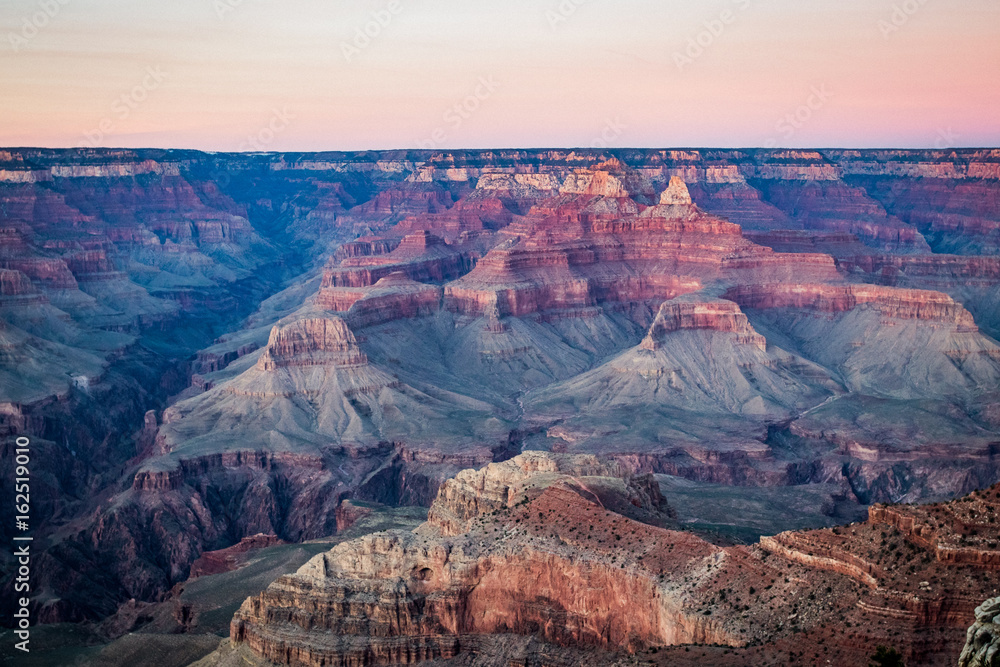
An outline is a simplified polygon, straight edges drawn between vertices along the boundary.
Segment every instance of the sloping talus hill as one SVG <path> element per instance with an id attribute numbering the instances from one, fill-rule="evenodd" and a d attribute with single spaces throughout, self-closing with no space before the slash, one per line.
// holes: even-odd
<path id="1" fill-rule="evenodd" d="M 428 506 L 452 485 L 460 471 L 502 463 L 529 451 L 593 462 L 575 477 L 628 480 L 617 497 L 598 483 L 547 486 L 544 514 L 567 494 L 661 531 L 666 527 L 608 499 L 629 496 L 648 512 L 670 515 L 634 485 L 651 473 L 694 484 L 775 490 L 776 498 L 818 488 L 830 499 L 809 526 L 841 524 L 873 504 L 947 500 L 1000 481 L 1000 152 L 993 150 L 904 151 L 674 150 L 389 151 L 360 153 L 212 154 L 184 151 L 0 149 L 0 435 L 32 438 L 34 523 L 39 562 L 34 614 L 41 623 L 99 621 L 131 605 L 165 601 L 202 553 L 220 551 L 260 535 L 289 543 L 327 537 L 342 529 L 346 502 Z M 646 580 L 622 575 L 636 564 L 616 549 L 618 531 L 604 541 L 614 562 L 583 574 L 560 549 L 535 549 L 529 539 L 498 551 L 472 541 L 428 569 L 451 578 L 420 580 L 436 606 L 408 616 L 411 630 L 445 627 L 459 637 L 519 636 L 535 627 L 554 643 L 632 650 L 686 641 L 741 646 L 764 639 L 741 635 L 735 617 L 707 615 L 695 573 L 668 597 L 655 569 Z M 597 576 L 648 610 L 623 625 L 587 626 L 579 612 L 511 598 L 505 608 L 524 623 L 463 612 L 469 585 L 517 555 L 525 569 L 555 567 L 569 577 Z M 377 655 L 444 655 L 457 650 L 449 638 L 416 647 L 394 638 Z M 370 541 L 367 551 L 410 559 L 423 536 Z M 462 541 L 468 512 L 436 508 L 431 523 Z M 727 551 L 684 533 L 682 553 L 744 563 Z M 758 614 L 786 619 L 796 611 L 764 605 Z M 323 618 L 352 636 L 354 620 Z M 267 625 L 248 614 L 246 637 Z M 13 468 L 9 449 L 2 449 L 0 472 Z M 412 603 L 399 589 L 398 609 Z"/>

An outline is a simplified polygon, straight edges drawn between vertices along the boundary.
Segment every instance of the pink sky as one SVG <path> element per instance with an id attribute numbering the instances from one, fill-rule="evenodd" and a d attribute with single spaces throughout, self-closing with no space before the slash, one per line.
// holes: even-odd
<path id="1" fill-rule="evenodd" d="M 347 3 L 318 0 L 7 0 L 0 9 L 0 50 L 0 146 L 150 146 L 229 150 L 343 150 L 428 147 L 593 146 L 1000 146 L 1000 4 L 993 0 L 685 0 L 363 0 Z M 373 38 L 354 41 L 367 26 Z"/>

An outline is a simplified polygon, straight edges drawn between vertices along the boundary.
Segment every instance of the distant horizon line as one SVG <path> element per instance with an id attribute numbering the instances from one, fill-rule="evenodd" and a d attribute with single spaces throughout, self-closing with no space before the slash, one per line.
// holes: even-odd
<path id="1" fill-rule="evenodd" d="M 441 153 L 470 153 L 490 151 L 524 151 L 528 152 L 565 151 L 596 153 L 609 153 L 635 151 L 703 151 L 712 150 L 733 151 L 737 150 L 758 151 L 815 151 L 881 151 L 942 152 L 1000 150 L 1000 144 L 989 146 L 912 147 L 884 146 L 873 147 L 839 146 L 811 147 L 717 146 L 641 146 L 617 147 L 551 146 L 529 147 L 501 146 L 474 148 L 391 148 L 333 149 L 257 151 L 217 150 L 200 148 L 149 146 L 144 147 L 104 146 L 99 147 L 79 146 L 0 146 L 1 151 L 40 151 L 81 152 L 123 151 L 142 152 L 146 151 L 193 152 L 209 154 L 257 156 L 276 156 L 292 154 L 356 154 L 397 152 L 430 154 Z"/>

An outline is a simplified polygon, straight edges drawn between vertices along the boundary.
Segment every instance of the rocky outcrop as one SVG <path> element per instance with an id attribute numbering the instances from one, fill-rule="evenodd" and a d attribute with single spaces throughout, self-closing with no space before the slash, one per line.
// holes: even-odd
<path id="1" fill-rule="evenodd" d="M 362 255 L 347 257 L 328 266 L 323 276 L 322 289 L 341 287 L 363 287 L 370 286 L 393 273 L 403 273 L 413 280 L 421 282 L 441 282 L 459 277 L 470 268 L 470 259 L 435 235 L 423 231 L 408 235 L 389 253 L 380 255 Z"/>
<path id="2" fill-rule="evenodd" d="M 975 621 L 968 631 L 966 645 L 961 654 L 958 663 L 959 667 L 995 667 L 1000 664 L 1000 598 L 994 598 L 986 601 L 975 609 Z"/>
<path id="3" fill-rule="evenodd" d="M 20 271 L 35 281 L 48 288 L 72 290 L 78 287 L 77 281 L 63 259 L 53 259 L 26 257 L 12 257 L 8 258 L 0 257 L 0 268 Z"/>
<path id="4" fill-rule="evenodd" d="M 640 347 L 646 350 L 655 351 L 659 346 L 663 336 L 669 333 L 682 330 L 706 330 L 737 334 L 737 344 L 747 344 L 755 346 L 762 350 L 766 350 L 766 340 L 755 331 L 737 304 L 730 301 L 705 299 L 707 300 L 675 300 L 664 303 Z"/>
<path id="5" fill-rule="evenodd" d="M 0 269 L 0 298 L 4 304 L 13 302 L 24 303 L 31 301 L 44 302 L 44 298 L 32 284 L 29 278 L 23 273 L 16 270 Z"/>
<path id="6" fill-rule="evenodd" d="M 852 664 L 868 659 L 877 645 L 892 644 L 913 664 L 954 665 L 982 578 L 965 565 L 930 562 L 901 536 L 874 522 L 767 538 L 757 547 L 716 547 L 694 536 L 649 525 L 646 519 L 670 519 L 658 511 L 654 497 L 641 491 L 630 500 L 631 477 L 592 457 L 574 457 L 535 452 L 476 471 L 465 471 L 442 487 L 425 524 L 412 533 L 389 531 L 339 545 L 245 602 L 232 621 L 231 640 L 258 658 L 288 665 L 410 664 L 448 659 L 476 649 L 483 634 L 532 634 L 552 644 L 551 661 L 587 645 L 630 654 L 651 647 L 681 662 L 698 642 L 722 644 L 718 665 L 760 664 L 784 651 L 804 651 L 832 664 Z M 969 641 L 979 653 L 991 640 L 983 611 Z M 646 514 L 626 519 L 628 509 Z M 996 575 L 985 574 L 988 586 Z"/>
<path id="7" fill-rule="evenodd" d="M 476 191 L 484 191 L 496 196 L 515 201 L 536 200 L 548 196 L 559 190 L 562 184 L 558 181 L 558 177 L 552 174 L 530 173 L 497 173 L 493 172 L 483 174 L 479 177 L 476 187 Z"/>
<path id="8" fill-rule="evenodd" d="M 346 258 L 361 257 L 367 257 L 387 254 L 393 251 L 400 243 L 402 239 L 394 238 L 366 237 L 341 245 L 334 254 L 334 259 L 341 260 Z"/>
<path id="9" fill-rule="evenodd" d="M 234 361 L 254 352 L 260 347 L 254 342 L 239 346 L 235 349 L 222 353 L 217 352 L 211 349 L 199 351 L 195 367 L 198 372 L 202 374 L 212 373 L 221 370 L 226 367 Z M 191 381 L 194 382 L 194 376 Z"/>
<path id="10" fill-rule="evenodd" d="M 359 348 L 353 333 L 341 318 L 304 319 L 284 327 L 273 327 L 265 352 L 257 360 L 257 369 L 268 371 L 294 366 L 358 366 L 367 364 L 367 357 Z"/>
<path id="11" fill-rule="evenodd" d="M 659 203 L 664 206 L 687 206 L 692 204 L 692 199 L 687 187 L 683 180 L 677 176 L 673 176 L 670 180 L 668 187 L 661 195 Z"/>
<path id="12" fill-rule="evenodd" d="M 954 503 L 923 506 L 904 505 L 898 506 L 873 505 L 869 511 L 870 521 L 889 525 L 904 533 L 909 540 L 931 551 L 939 562 L 953 564 L 968 564 L 991 570 L 1000 570 L 1000 529 L 995 525 L 1000 516 L 1000 497 L 995 489 L 975 492 Z"/>
<path id="13" fill-rule="evenodd" d="M 544 538 L 543 524 L 532 517 L 554 513 L 556 507 L 609 519 L 599 534 L 628 534 L 630 542 L 670 534 L 605 510 L 600 494 L 610 501 L 630 486 L 627 478 L 602 476 L 613 471 L 591 457 L 569 458 L 536 453 L 462 475 L 442 489 L 432 509 L 432 519 L 415 533 L 390 532 L 356 540 L 313 559 L 294 576 L 282 578 L 260 596 L 248 599 L 232 622 L 232 640 L 248 645 L 259 656 L 291 665 L 348 664 L 404 664 L 452 657 L 462 650 L 465 636 L 502 632 L 537 633 L 551 643 L 631 650 L 650 644 L 701 642 L 741 643 L 711 619 L 682 609 L 683 601 L 659 586 L 653 569 L 630 556 L 618 567 L 614 559 L 580 559 L 575 554 L 581 541 L 594 540 L 595 534 L 583 535 L 584 523 L 576 523 L 570 532 L 582 531 L 568 542 Z M 438 531 L 462 515 L 469 526 L 492 513 L 510 514 L 512 520 L 500 538 L 478 527 L 467 538 Z M 686 552 L 712 554 L 710 545 L 677 535 Z M 485 505 L 469 506 L 476 486 L 485 489 Z M 623 506 L 639 509 L 627 496 L 618 498 Z M 650 505 L 648 512 L 655 517 L 659 508 Z M 590 531 L 603 526 L 591 522 Z"/>
<path id="14" fill-rule="evenodd" d="M 376 282 L 371 288 L 357 288 L 331 287 L 321 290 L 316 299 L 316 305 L 331 311 L 346 313 L 346 317 L 353 327 L 362 328 L 396 320 L 414 318 L 428 315 L 440 309 L 442 297 L 442 288 L 413 281 L 403 272 L 394 272 Z"/>
<path id="15" fill-rule="evenodd" d="M 113 280 L 122 276 L 104 250 L 94 250 L 75 254 L 66 258 L 67 265 L 78 282 L 108 280 Z"/>
<path id="16" fill-rule="evenodd" d="M 236 544 L 231 547 L 224 549 L 202 553 L 191 566 L 190 577 L 194 578 L 227 572 L 237 569 L 245 560 L 249 552 L 285 543 L 274 535 L 260 533 L 252 536 L 245 537 Z"/>
<path id="17" fill-rule="evenodd" d="M 884 572 L 875 565 L 843 549 L 841 544 L 849 541 L 838 536 L 824 533 L 815 534 L 784 533 L 776 536 L 762 536 L 759 547 L 769 552 L 816 569 L 834 572 L 851 578 L 868 587 L 877 588 L 880 576 L 885 576 Z"/>
<path id="18" fill-rule="evenodd" d="M 428 515 L 428 524 L 438 529 L 444 535 L 459 535 L 466 532 L 471 521 L 486 514 L 508 508 L 535 496 L 555 480 L 560 479 L 594 502 L 601 502 L 600 494 L 602 486 L 595 482 L 594 490 L 574 481 L 578 477 L 604 477 L 624 479 L 627 483 L 618 490 L 622 495 L 614 500 L 624 500 L 633 507 L 652 514 L 659 512 L 668 518 L 671 513 L 651 475 L 632 477 L 626 468 L 615 462 L 604 462 L 592 455 L 571 456 L 546 454 L 539 452 L 527 452 L 505 462 L 488 465 L 478 470 L 464 470 L 442 485 Z"/>
<path id="19" fill-rule="evenodd" d="M 240 469 L 268 472 L 285 467 L 301 470 L 321 470 L 325 467 L 322 457 L 299 454 L 262 452 L 244 450 L 220 453 L 204 456 L 182 459 L 172 467 L 160 466 L 150 466 L 135 473 L 132 489 L 142 492 L 151 492 L 177 490 L 189 479 L 209 476 L 221 471 Z M 353 456 L 357 457 L 358 453 L 354 451 Z"/>
<path id="20" fill-rule="evenodd" d="M 1000 329 L 1000 318 L 996 306 L 1000 293 L 997 288 L 997 283 L 1000 278 L 1000 257 L 949 255 L 944 254 L 892 256 L 870 254 L 856 255 L 856 248 L 843 251 L 838 263 L 842 268 L 861 280 L 881 285 L 939 291 L 946 293 L 965 306 L 973 315 L 981 328 L 995 337 Z"/>
<path id="21" fill-rule="evenodd" d="M 849 269 L 855 269 L 875 276 L 882 284 L 893 285 L 899 282 L 923 279 L 938 279 L 941 285 L 959 286 L 979 283 L 981 281 L 991 284 L 1000 278 L 1000 257 L 982 257 L 933 254 L 935 255 L 913 255 L 893 256 L 871 254 L 844 258 L 839 261 L 841 265 Z"/>
<path id="22" fill-rule="evenodd" d="M 518 243 L 512 240 L 493 249 L 464 277 L 445 287 L 446 306 L 458 312 L 481 314 L 487 305 L 496 303 L 501 314 L 521 317 L 537 312 L 593 306 L 600 302 L 671 298 L 700 285 L 696 275 L 719 271 L 727 255 L 746 245 L 739 233 L 739 228 L 720 220 L 701 217 L 678 219 L 642 214 L 644 216 L 587 223 L 583 238 L 569 239 L 570 230 L 548 229 L 545 223 L 527 239 Z"/>
<path id="23" fill-rule="evenodd" d="M 627 198 L 630 194 L 625 186 L 615 175 L 603 170 L 576 174 L 570 174 L 559 191 L 564 194 L 589 195 L 617 198 Z"/>

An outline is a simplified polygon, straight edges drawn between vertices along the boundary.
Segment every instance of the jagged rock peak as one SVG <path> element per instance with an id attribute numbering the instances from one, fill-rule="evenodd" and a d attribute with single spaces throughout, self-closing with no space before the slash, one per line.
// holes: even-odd
<path id="1" fill-rule="evenodd" d="M 276 326 L 272 329 L 266 349 L 258 361 L 259 370 L 271 371 L 281 367 L 322 365 L 341 366 L 357 366 L 367 364 L 367 357 L 359 348 L 355 337 L 345 321 L 338 317 L 304 319 L 282 327 Z"/>
<path id="2" fill-rule="evenodd" d="M 693 202 L 686 184 L 683 179 L 677 176 L 672 176 L 667 188 L 662 194 L 660 200 L 660 204 L 669 206 L 678 205 L 691 205 Z"/>
<path id="3" fill-rule="evenodd" d="M 959 667 L 995 667 L 1000 666 L 1000 597 L 989 599 L 975 609 L 975 622 L 968 630 L 966 644 L 959 658 Z"/>

